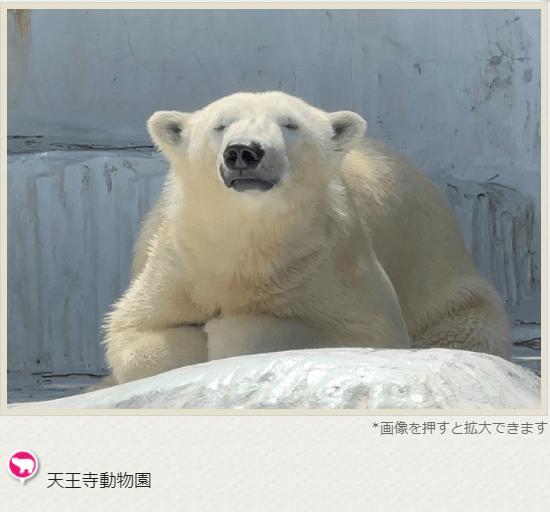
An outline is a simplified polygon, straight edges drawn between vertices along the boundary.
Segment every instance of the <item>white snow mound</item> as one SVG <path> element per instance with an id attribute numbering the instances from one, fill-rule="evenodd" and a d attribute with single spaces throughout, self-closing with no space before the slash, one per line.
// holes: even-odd
<path id="1" fill-rule="evenodd" d="M 541 379 L 533 372 L 495 356 L 449 349 L 403 350 L 345 348 L 291 351 L 230 358 L 182 368 L 153 377 L 97 391 L 55 400 L 8 405 L 13 409 L 314 409 L 539 409 L 541 405 Z"/>

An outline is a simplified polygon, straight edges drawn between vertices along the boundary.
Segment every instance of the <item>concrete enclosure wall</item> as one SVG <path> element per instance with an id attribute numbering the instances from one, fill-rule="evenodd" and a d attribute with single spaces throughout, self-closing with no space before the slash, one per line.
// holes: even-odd
<path id="1" fill-rule="evenodd" d="M 167 166 L 160 156 L 135 152 L 59 151 L 46 154 L 15 155 L 9 158 L 8 186 L 10 191 L 8 199 L 8 342 L 9 366 L 13 370 L 99 371 L 104 363 L 100 344 L 102 319 L 112 303 L 120 297 L 129 283 L 133 244 L 138 232 L 141 220 L 160 192 Z M 540 225 L 536 220 L 536 202 L 506 187 L 490 183 L 480 184 L 455 180 L 447 180 L 438 184 L 458 219 L 468 248 L 481 272 L 499 292 L 509 310 L 540 291 Z"/>
<path id="2" fill-rule="evenodd" d="M 98 371 L 105 365 L 101 345 L 103 320 L 112 303 L 119 298 L 129 284 L 134 241 L 142 219 L 160 192 L 167 169 L 158 156 L 139 154 L 139 158 L 112 153 L 61 151 L 47 154 L 34 154 L 9 157 L 8 187 L 10 191 L 8 202 L 8 342 L 9 366 L 11 370 Z"/>
<path id="3" fill-rule="evenodd" d="M 389 143 L 427 171 L 438 183 L 458 218 L 467 244 L 481 270 L 509 304 L 517 304 L 540 289 L 540 92 L 540 11 L 534 10 L 71 10 L 8 11 L 8 163 L 8 363 L 11 370 L 56 371 L 99 371 L 104 365 L 100 343 L 102 317 L 128 285 L 133 244 L 140 222 L 160 191 L 167 166 L 150 149 L 116 152 L 114 148 L 152 145 L 145 130 L 146 119 L 157 109 L 193 111 L 220 97 L 236 91 L 282 89 L 326 110 L 352 109 L 367 118 L 369 135 Z M 85 147 L 96 151 L 57 151 Z"/>
<path id="4" fill-rule="evenodd" d="M 56 138 L 55 142 L 89 142 L 109 145 L 150 143 L 144 126 L 147 119 L 155 110 L 194 110 L 235 91 L 281 89 L 327 110 L 355 110 L 368 120 L 370 136 L 389 142 L 433 175 L 442 173 L 482 181 L 495 177 L 536 197 L 540 196 L 540 10 L 384 10 L 51 10 L 13 11 L 8 17 L 8 131 L 11 136 L 39 135 Z"/>

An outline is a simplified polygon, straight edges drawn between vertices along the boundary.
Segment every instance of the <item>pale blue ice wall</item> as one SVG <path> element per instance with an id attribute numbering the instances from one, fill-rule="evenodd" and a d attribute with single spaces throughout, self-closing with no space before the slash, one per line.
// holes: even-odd
<path id="1" fill-rule="evenodd" d="M 8 156 L 8 248 L 8 365 L 13 370 L 98 371 L 103 364 L 103 349 L 99 345 L 103 320 L 112 303 L 120 297 L 129 284 L 134 241 L 142 218 L 151 208 L 162 187 L 166 168 L 160 157 L 131 151 L 122 153 L 99 151 L 56 151 L 52 152 Z"/>
<path id="2" fill-rule="evenodd" d="M 8 127 L 10 135 L 52 135 L 65 142 L 72 140 L 147 143 L 145 120 L 157 109 L 193 110 L 234 91 L 280 89 L 299 96 L 326 110 L 354 109 L 369 121 L 369 135 L 387 141 L 432 173 L 452 171 L 483 181 L 496 175 L 538 196 L 540 185 L 540 12 L 536 10 L 495 10 L 150 10 L 31 10 L 29 24 L 8 15 Z"/>
<path id="3" fill-rule="evenodd" d="M 540 216 L 540 11 L 518 10 L 428 10 L 200 11 L 34 10 L 8 15 L 8 131 L 11 136 L 42 136 L 34 139 L 10 138 L 9 147 L 15 154 L 34 149 L 40 153 L 10 157 L 8 172 L 8 297 L 9 361 L 11 369 L 97 369 L 102 363 L 98 347 L 101 319 L 109 305 L 128 284 L 132 242 L 141 217 L 160 189 L 162 164 L 146 155 L 52 151 L 75 144 L 119 146 L 149 144 L 144 124 L 151 113 L 160 109 L 194 110 L 232 91 L 282 89 L 327 110 L 353 109 L 368 119 L 370 136 L 389 142 L 439 180 L 458 216 L 473 253 L 481 255 L 480 267 L 508 301 L 517 302 L 540 276 L 538 248 L 522 240 L 541 227 L 532 218 Z M 485 191 L 468 185 L 465 194 L 456 195 L 444 180 L 457 178 L 512 186 L 535 203 L 509 206 L 485 201 Z M 494 234 L 500 242 L 487 247 L 478 245 Z M 522 211 L 516 216 L 497 215 L 501 211 Z"/>

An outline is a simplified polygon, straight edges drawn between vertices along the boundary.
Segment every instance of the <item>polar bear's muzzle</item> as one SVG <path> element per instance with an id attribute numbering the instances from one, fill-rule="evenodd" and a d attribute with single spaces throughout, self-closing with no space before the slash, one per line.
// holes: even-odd
<path id="1" fill-rule="evenodd" d="M 265 157 L 266 153 L 257 142 L 250 142 L 248 143 L 239 143 L 229 144 L 223 152 L 223 161 L 220 167 L 220 173 L 226 187 L 233 189 L 238 192 L 251 191 L 269 191 L 280 179 L 268 171 L 269 166 L 265 165 Z"/>

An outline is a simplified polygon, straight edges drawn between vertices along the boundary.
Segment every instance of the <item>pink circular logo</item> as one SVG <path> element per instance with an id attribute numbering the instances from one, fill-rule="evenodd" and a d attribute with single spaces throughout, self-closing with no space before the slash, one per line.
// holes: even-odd
<path id="1" fill-rule="evenodd" d="M 26 450 L 21 450 L 12 454 L 8 461 L 8 470 L 13 477 L 20 480 L 22 485 L 24 484 L 26 480 L 30 478 L 36 474 L 38 467 L 38 459 L 34 454 Z"/>

